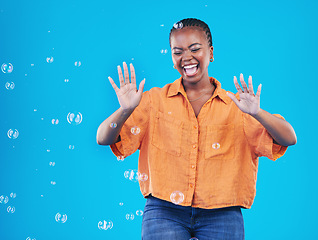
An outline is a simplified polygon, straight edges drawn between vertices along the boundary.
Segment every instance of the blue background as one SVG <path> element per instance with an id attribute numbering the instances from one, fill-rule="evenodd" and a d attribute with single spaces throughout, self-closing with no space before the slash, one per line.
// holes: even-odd
<path id="1" fill-rule="evenodd" d="M 137 169 L 138 152 L 122 161 L 117 161 L 109 147 L 96 145 L 96 134 L 99 124 L 120 106 L 107 77 L 111 76 L 118 83 L 117 66 L 124 61 L 134 63 L 138 83 L 146 77 L 145 91 L 156 86 L 161 87 L 179 77 L 179 73 L 173 68 L 169 46 L 169 32 L 175 22 L 184 18 L 193 17 L 204 20 L 210 27 L 212 34 L 215 60 L 209 67 L 209 75 L 218 79 L 226 90 L 236 92 L 233 82 L 233 75 L 253 76 L 254 88 L 262 82 L 261 106 L 264 110 L 282 115 L 294 126 L 299 142 L 288 149 L 286 154 L 276 162 L 260 157 L 256 196 L 252 209 L 242 210 L 244 216 L 246 239 L 313 239 L 318 236 L 316 229 L 317 165 L 314 138 L 317 134 L 317 108 L 315 92 L 318 60 L 317 35 L 317 1 L 312 0 L 224 1 L 118 1 L 26 1 L 1 1 L 0 8 L 0 65 L 10 62 L 13 66 L 12 74 L 0 72 L 0 147 L 0 196 L 7 197 L 9 201 L 0 203 L 0 239 L 140 239 L 142 216 L 137 216 L 136 211 L 143 210 L 145 200 L 140 192 L 138 182 L 132 182 L 124 177 L 124 172 L 129 169 Z M 82 113 L 82 122 L 78 125 L 67 122 L 68 113 Z M 113 228 L 106 230 L 98 229 L 98 223 L 105 220 L 113 222 Z M 56 213 L 67 214 L 67 221 L 62 223 L 55 220 Z M 7 135 L 9 129 L 18 129 L 19 135 L 15 140 Z M 14 89 L 6 88 L 6 82 L 14 82 Z M 126 220 L 126 214 L 134 214 L 134 220 Z M 53 57 L 53 63 L 47 63 L 47 57 Z M 74 66 L 77 61 L 81 61 L 81 67 Z M 9 206 L 15 209 L 14 213 L 7 210 Z M 50 166 L 49 162 L 55 162 L 55 166 Z M 160 53 L 167 48 L 167 54 Z"/>

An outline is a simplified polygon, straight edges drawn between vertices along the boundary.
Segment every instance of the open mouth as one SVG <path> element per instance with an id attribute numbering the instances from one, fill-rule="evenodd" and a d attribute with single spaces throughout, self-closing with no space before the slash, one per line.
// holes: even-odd
<path id="1" fill-rule="evenodd" d="M 183 70 L 186 76 L 191 77 L 195 75 L 196 75 L 196 74 L 198 71 L 198 64 L 194 64 L 192 65 L 188 65 L 183 67 Z"/>

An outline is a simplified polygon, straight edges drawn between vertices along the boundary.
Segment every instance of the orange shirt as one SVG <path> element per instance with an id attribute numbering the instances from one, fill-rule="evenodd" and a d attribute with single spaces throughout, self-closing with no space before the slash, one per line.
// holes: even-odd
<path id="1" fill-rule="evenodd" d="M 180 78 L 174 82 L 161 88 L 156 87 L 143 93 L 142 101 L 125 123 L 120 133 L 121 141 L 110 146 L 116 156 L 128 157 L 138 149 L 140 150 L 138 169 L 140 176 L 139 182 L 141 192 L 145 198 L 149 195 L 184 206 L 189 206 L 209 209 L 233 206 L 251 207 L 256 193 L 256 185 L 258 166 L 258 157 L 263 156 L 275 160 L 283 155 L 287 148 L 273 143 L 273 140 L 266 130 L 259 122 L 249 115 L 242 112 L 228 96 L 217 80 L 210 76 L 210 81 L 216 86 L 213 96 L 203 105 L 198 116 L 196 117 L 182 84 Z"/>

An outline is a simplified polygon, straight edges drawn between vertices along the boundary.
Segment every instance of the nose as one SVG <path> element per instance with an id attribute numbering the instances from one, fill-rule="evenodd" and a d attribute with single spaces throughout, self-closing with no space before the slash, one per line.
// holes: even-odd
<path id="1" fill-rule="evenodd" d="M 192 59 L 192 55 L 190 50 L 185 50 L 184 52 L 183 59 L 184 61 L 191 60 Z"/>

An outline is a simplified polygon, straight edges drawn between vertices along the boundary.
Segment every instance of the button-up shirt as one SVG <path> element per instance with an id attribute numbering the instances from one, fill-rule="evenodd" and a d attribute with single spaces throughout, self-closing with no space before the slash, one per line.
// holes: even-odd
<path id="1" fill-rule="evenodd" d="M 233 206 L 240 206 L 244 208 L 250 208 L 255 198 L 259 156 L 265 156 L 272 160 L 276 160 L 284 154 L 287 148 L 274 143 L 273 139 L 262 125 L 258 121 L 248 114 L 243 113 L 227 95 L 225 90 L 221 88 L 220 82 L 210 76 L 210 82 L 216 86 L 213 95 L 202 107 L 197 117 L 188 99 L 180 78 L 162 88 L 155 87 L 148 91 L 144 92 L 141 102 L 124 124 L 120 133 L 120 141 L 110 146 L 116 156 L 127 157 L 139 149 L 140 151 L 138 166 L 138 171 L 140 190 L 145 198 L 149 195 L 184 206 L 189 206 L 209 209 Z M 275 116 L 282 118 L 279 114 Z"/>

